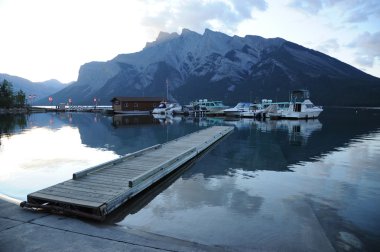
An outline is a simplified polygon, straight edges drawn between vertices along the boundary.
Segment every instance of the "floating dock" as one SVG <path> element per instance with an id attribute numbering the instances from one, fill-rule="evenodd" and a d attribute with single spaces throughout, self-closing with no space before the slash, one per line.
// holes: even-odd
<path id="1" fill-rule="evenodd" d="M 234 127 L 220 126 L 214 126 L 190 134 L 163 144 L 158 144 L 122 157 L 84 170 L 73 174 L 73 178 L 50 187 L 32 193 L 27 196 L 27 201 L 20 204 L 22 207 L 43 209 L 58 212 L 68 213 L 94 219 L 103 220 L 105 216 L 114 210 L 140 192 L 146 189 L 178 168 L 195 157 L 203 151 L 232 131 Z"/>

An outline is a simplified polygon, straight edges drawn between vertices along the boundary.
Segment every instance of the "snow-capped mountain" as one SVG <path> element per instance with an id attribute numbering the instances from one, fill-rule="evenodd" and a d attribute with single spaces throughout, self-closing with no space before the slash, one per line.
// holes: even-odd
<path id="1" fill-rule="evenodd" d="M 166 85 L 168 85 L 170 99 L 185 103 L 195 99 L 205 98 L 222 100 L 231 105 L 237 102 L 265 98 L 287 100 L 290 89 L 301 88 L 309 88 L 314 102 L 321 104 L 350 105 L 373 105 L 380 102 L 374 95 L 380 93 L 380 80 L 351 66 L 317 51 L 312 50 L 280 38 L 267 39 L 257 36 L 248 35 L 244 37 L 232 36 L 206 29 L 203 35 L 183 28 L 181 34 L 161 32 L 154 42 L 147 43 L 142 51 L 129 54 L 121 54 L 108 62 L 93 62 L 87 63 L 81 67 L 77 82 L 53 95 L 55 101 L 65 102 L 69 97 L 77 104 L 91 104 L 94 96 L 104 104 L 108 103 L 115 96 L 166 96 Z"/>

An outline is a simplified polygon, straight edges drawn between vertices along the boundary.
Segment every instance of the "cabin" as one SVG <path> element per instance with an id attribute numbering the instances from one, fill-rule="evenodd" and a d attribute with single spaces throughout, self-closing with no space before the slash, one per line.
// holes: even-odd
<path id="1" fill-rule="evenodd" d="M 149 113 L 163 101 L 164 101 L 164 99 L 160 97 L 115 97 L 111 100 L 113 111 L 116 113 Z"/>

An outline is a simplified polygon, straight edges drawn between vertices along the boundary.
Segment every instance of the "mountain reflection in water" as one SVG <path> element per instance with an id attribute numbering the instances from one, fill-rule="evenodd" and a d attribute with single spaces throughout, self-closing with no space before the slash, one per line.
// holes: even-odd
<path id="1" fill-rule="evenodd" d="M 58 168 L 48 162 L 61 156 L 50 150 L 54 146 L 67 143 L 70 149 L 80 153 L 80 162 L 73 157 L 73 153 L 57 147 L 58 152 L 71 154 L 65 155 L 66 173 L 86 168 L 85 164 L 102 154 L 103 161 L 153 145 L 171 140 L 212 125 L 232 125 L 236 128 L 233 133 L 192 162 L 186 165 L 150 190 L 146 191 L 111 215 L 107 222 L 206 244 L 230 247 L 246 250 L 255 249 L 301 251 L 312 249 L 327 250 L 331 249 L 374 250 L 379 249 L 380 225 L 380 172 L 378 168 L 380 161 L 380 110 L 334 109 L 325 109 L 318 119 L 296 121 L 261 121 L 250 119 L 173 117 L 159 116 L 152 117 L 110 116 L 86 113 L 36 114 L 24 118 L 26 123 L 12 127 L 4 126 L 5 120 L 0 120 L 0 126 L 6 129 L 6 136 L 2 131 L 0 155 L 0 193 L 15 196 L 20 195 L 20 182 L 30 181 L 33 172 L 32 182 L 22 183 L 24 195 L 34 190 L 33 184 L 51 183 L 53 179 L 46 181 L 46 173 L 57 181 L 62 181 L 63 166 Z M 40 156 L 38 161 L 21 164 L 9 158 L 21 156 L 17 148 L 11 148 L 17 142 L 18 147 L 33 148 L 37 146 L 40 153 L 49 153 L 49 157 Z M 32 135 L 44 134 L 57 142 L 44 145 L 29 142 Z M 40 167 L 27 170 L 17 165 Z M 4 167 L 4 157 L 8 163 Z"/>

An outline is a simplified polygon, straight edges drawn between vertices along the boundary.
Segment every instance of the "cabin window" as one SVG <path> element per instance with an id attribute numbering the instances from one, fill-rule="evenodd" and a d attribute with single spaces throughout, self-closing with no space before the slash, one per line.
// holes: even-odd
<path id="1" fill-rule="evenodd" d="M 120 105 L 120 101 L 116 100 L 114 101 L 114 105 Z"/>
<path id="2" fill-rule="evenodd" d="M 124 106 L 126 108 L 128 108 L 128 103 L 125 103 Z"/>
<path id="3" fill-rule="evenodd" d="M 138 103 L 134 103 L 134 108 L 138 108 Z"/>

